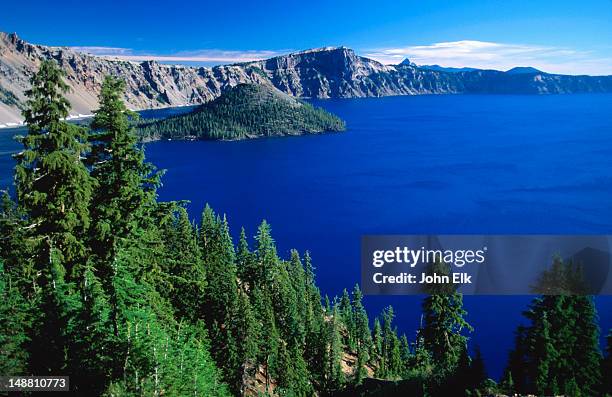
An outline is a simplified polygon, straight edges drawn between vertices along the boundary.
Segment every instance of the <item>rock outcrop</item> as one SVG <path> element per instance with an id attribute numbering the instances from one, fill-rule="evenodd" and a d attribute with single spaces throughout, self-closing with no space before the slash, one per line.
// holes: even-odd
<path id="1" fill-rule="evenodd" d="M 547 93 L 612 92 L 612 76 L 570 76 L 549 74 L 537 71 L 533 73 L 512 73 L 488 70 L 471 70 L 450 72 L 417 66 L 409 61 L 396 65 L 386 65 L 358 55 L 351 49 L 344 47 L 329 47 L 302 51 L 265 60 L 210 68 L 160 64 L 154 61 L 137 63 L 94 56 L 63 47 L 52 47 L 30 44 L 17 36 L 0 32 L 0 125 L 18 122 L 25 98 L 24 93 L 29 87 L 29 79 L 43 59 L 54 59 L 66 72 L 71 91 L 68 97 L 73 107 L 74 115 L 91 113 L 97 106 L 97 95 L 104 76 L 109 74 L 121 76 L 128 84 L 125 98 L 131 109 L 142 109 L 201 104 L 217 97 L 228 89 L 241 83 L 271 84 L 281 91 L 296 97 L 333 98 L 376 97 L 395 95 L 484 93 L 542 94 Z"/>

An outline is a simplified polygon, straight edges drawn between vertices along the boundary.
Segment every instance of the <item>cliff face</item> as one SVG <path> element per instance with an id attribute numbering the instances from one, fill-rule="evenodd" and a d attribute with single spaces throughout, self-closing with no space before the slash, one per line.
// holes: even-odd
<path id="1" fill-rule="evenodd" d="M 226 66 L 214 68 L 195 68 L 173 65 L 166 65 L 151 61 L 139 63 L 107 59 L 77 52 L 69 48 L 49 47 L 30 44 L 20 39 L 14 34 L 0 33 L 0 123 L 17 122 L 21 120 L 19 107 L 25 100 L 24 92 L 29 88 L 29 78 L 37 69 L 42 59 L 55 59 L 67 75 L 66 80 L 71 88 L 68 98 L 73 106 L 73 114 L 90 114 L 97 106 L 97 96 L 105 75 L 116 75 L 125 79 L 127 87 L 125 98 L 130 107 L 134 109 L 143 109 L 200 104 L 217 97 L 227 88 L 245 82 L 261 83 L 266 79 L 253 70 L 249 71 L 237 66 Z"/>
<path id="2" fill-rule="evenodd" d="M 513 73 L 484 70 L 449 72 L 419 67 L 407 61 L 397 65 L 387 65 L 356 55 L 354 51 L 344 47 L 322 48 L 294 53 L 265 60 L 210 68 L 200 68 L 160 64 L 153 61 L 139 63 L 107 59 L 77 52 L 72 49 L 29 44 L 15 35 L 0 32 L 0 124 L 21 121 L 20 112 L 30 76 L 35 72 L 42 59 L 54 58 L 67 73 L 67 81 L 73 90 L 68 96 L 73 106 L 73 114 L 90 114 L 97 106 L 97 95 L 104 76 L 110 74 L 121 76 L 127 83 L 126 101 L 132 109 L 142 109 L 200 104 L 215 98 L 228 89 L 241 83 L 270 84 L 290 95 L 302 97 L 329 98 L 373 97 L 396 95 L 478 93 L 523 94 L 594 92 L 612 92 L 612 76 L 597 77 L 589 76 L 566 76 L 543 73 Z"/>

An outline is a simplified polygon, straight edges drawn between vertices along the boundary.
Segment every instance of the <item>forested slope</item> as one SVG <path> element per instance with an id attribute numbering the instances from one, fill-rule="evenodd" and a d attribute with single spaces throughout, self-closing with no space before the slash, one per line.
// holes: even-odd
<path id="1" fill-rule="evenodd" d="M 358 286 L 336 298 L 322 297 L 315 281 L 315 267 L 309 253 L 291 252 L 288 258 L 279 257 L 269 224 L 263 221 L 252 240 L 243 229 L 235 245 L 225 217 L 206 207 L 197 223 L 189 218 L 183 202 L 160 202 L 156 192 L 162 176 L 145 158 L 122 99 L 123 81 L 110 77 L 105 80 L 94 119 L 88 129 L 63 121 L 69 110 L 62 71 L 51 61 L 46 61 L 32 80 L 24 113 L 29 133 L 19 138 L 24 150 L 15 156 L 15 198 L 5 192 L 0 203 L 0 375 L 70 375 L 71 394 L 93 396 L 206 396 L 255 395 L 306 396 L 339 394 L 366 395 L 383 391 L 390 396 L 408 391 L 418 396 L 464 396 L 498 392 L 549 395 L 604 395 L 609 392 L 610 348 L 604 360 L 597 346 L 597 317 L 590 297 L 560 296 L 536 298 L 526 315 L 530 325 L 518 329 L 516 346 L 501 384 L 488 379 L 481 354 L 468 351 L 469 326 L 461 295 L 451 289 L 428 296 L 423 300 L 423 323 L 413 341 L 397 331 L 391 306 L 371 322 Z M 430 269 L 441 273 L 449 269 L 439 262 Z"/>
<path id="2" fill-rule="evenodd" d="M 138 134 L 146 141 L 161 139 L 222 139 L 231 140 L 328 132 L 345 130 L 345 123 L 337 117 L 319 108 L 314 107 L 307 103 L 289 96 L 268 85 L 240 84 L 214 100 L 189 113 L 147 123 L 143 123 L 138 126 Z"/>

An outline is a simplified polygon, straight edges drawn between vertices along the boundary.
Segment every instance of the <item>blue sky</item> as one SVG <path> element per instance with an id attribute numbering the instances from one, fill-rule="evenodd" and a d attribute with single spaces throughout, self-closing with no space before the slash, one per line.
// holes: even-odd
<path id="1" fill-rule="evenodd" d="M 0 30 L 17 33 L 26 40 L 42 44 L 80 47 L 89 52 L 137 60 L 155 58 L 165 62 L 214 64 L 262 58 L 295 50 L 325 46 L 345 45 L 354 49 L 360 54 L 388 63 L 397 63 L 407 56 L 419 64 L 441 64 L 445 66 L 468 66 L 500 69 L 528 65 L 552 72 L 575 74 L 612 74 L 612 0 L 502 1 L 473 0 L 365 1 L 273 1 L 261 2 L 183 0 L 162 3 L 151 1 L 94 2 L 58 1 L 6 1 L 0 8 Z"/>

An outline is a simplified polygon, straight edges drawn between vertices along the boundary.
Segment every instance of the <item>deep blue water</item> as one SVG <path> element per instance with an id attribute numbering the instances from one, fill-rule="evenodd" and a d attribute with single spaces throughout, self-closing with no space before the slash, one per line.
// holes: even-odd
<path id="1" fill-rule="evenodd" d="M 311 251 L 317 270 L 318 282 L 323 292 L 334 296 L 359 281 L 359 244 L 361 234 L 484 233 L 612 234 L 612 94 L 552 96 L 425 96 L 313 101 L 347 121 L 348 129 L 346 133 L 234 142 L 156 142 L 147 146 L 148 159 L 167 172 L 159 196 L 165 200 L 191 199 L 190 213 L 197 218 L 206 201 L 218 211 L 227 213 L 235 236 L 243 225 L 251 237 L 263 217 L 270 222 L 281 254 L 287 256 L 289 248 Z M 465 297 L 468 319 L 475 329 L 470 342 L 481 347 L 491 376 L 498 377 L 506 363 L 508 350 L 513 346 L 513 334 L 531 297 Z M 398 327 L 413 339 L 420 320 L 420 297 L 368 297 L 365 304 L 372 315 L 391 303 L 396 310 Z M 8 135 L 0 131 L 0 185 L 10 181 L 10 160 L 7 156 Z M 597 304 L 604 334 L 612 325 L 612 297 L 598 297 Z"/>

